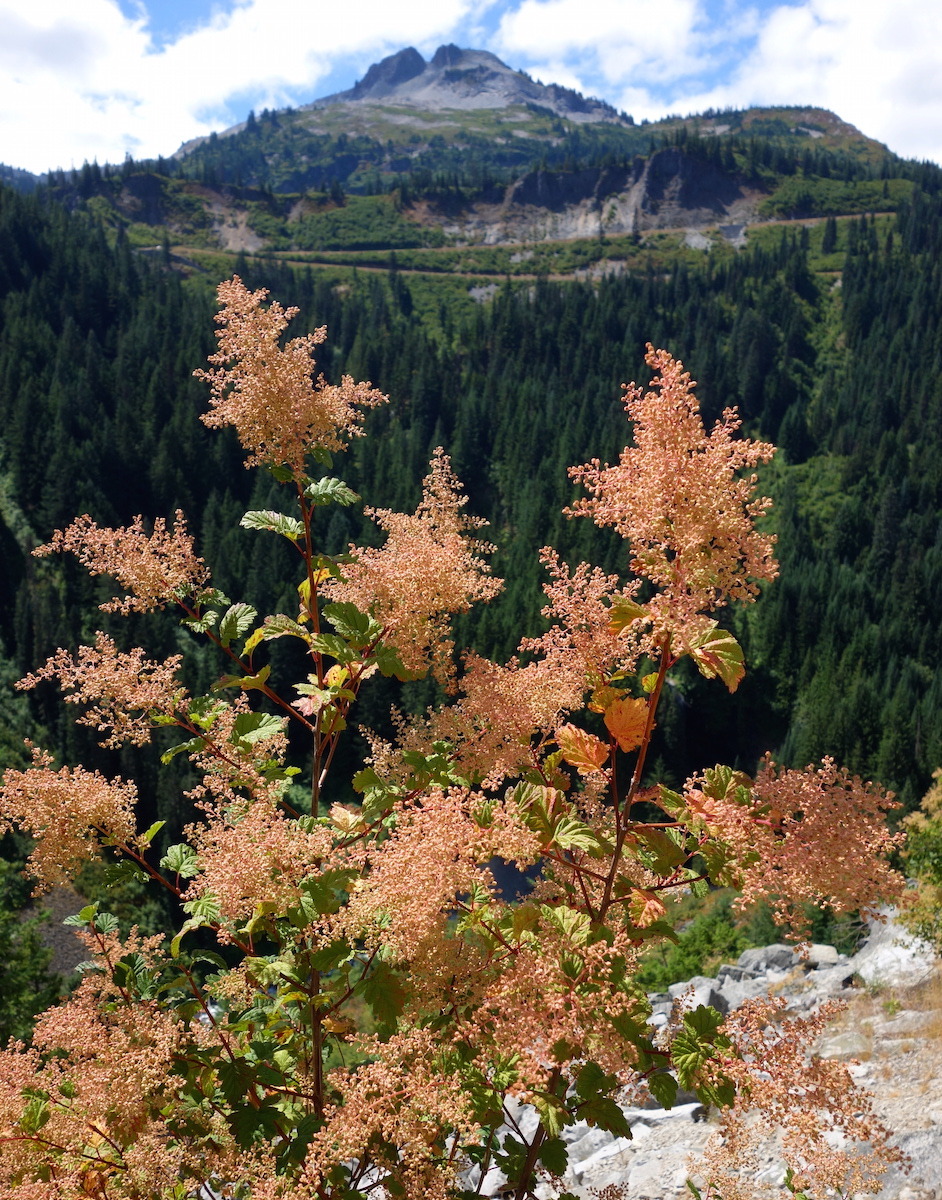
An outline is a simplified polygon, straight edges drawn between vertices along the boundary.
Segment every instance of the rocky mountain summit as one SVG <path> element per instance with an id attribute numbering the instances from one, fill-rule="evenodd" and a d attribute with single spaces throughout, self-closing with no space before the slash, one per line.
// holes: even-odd
<path id="1" fill-rule="evenodd" d="M 942 972 L 930 948 L 906 936 L 897 924 L 875 925 L 856 956 L 843 956 L 833 946 L 815 945 L 803 960 L 790 945 L 776 944 L 745 951 L 736 963 L 722 967 L 715 977 L 699 977 L 673 985 L 667 993 L 652 996 L 654 1025 L 664 1025 L 677 1004 L 689 1009 L 705 1003 L 727 1013 L 749 998 L 771 994 L 785 998 L 788 1013 L 810 1013 L 826 1000 L 841 999 L 847 1006 L 814 1050 L 820 1057 L 844 1060 L 855 1081 L 874 1094 L 875 1110 L 909 1160 L 908 1170 L 890 1169 L 877 1200 L 942 1200 Z M 571 1165 L 561 1183 L 572 1195 L 588 1200 L 609 1186 L 619 1185 L 626 1200 L 679 1200 L 690 1195 L 686 1179 L 696 1176 L 696 1161 L 717 1128 L 716 1115 L 706 1110 L 694 1097 L 681 1094 L 675 1108 L 629 1107 L 624 1109 L 632 1134 L 630 1141 L 581 1122 L 564 1130 Z M 772 1142 L 764 1148 L 754 1181 L 759 1188 L 780 1186 L 784 1178 L 783 1165 Z M 483 1182 L 482 1195 L 501 1196 L 504 1178 L 495 1168 Z M 522 1105 L 515 1119 L 525 1136 L 536 1130 L 536 1113 Z M 535 1191 L 540 1200 L 551 1200 L 561 1192 L 546 1182 Z"/>
<path id="2" fill-rule="evenodd" d="M 604 121 L 629 124 L 633 123 L 604 101 L 585 97 L 573 90 L 554 84 L 547 86 L 508 66 L 492 53 L 481 50 L 466 49 L 450 44 L 440 46 L 428 63 L 414 47 L 408 47 L 372 65 L 361 80 L 351 89 L 322 98 L 303 108 L 309 111 L 341 104 L 403 105 L 433 111 L 444 109 L 496 109 L 531 103 L 577 123 Z"/>

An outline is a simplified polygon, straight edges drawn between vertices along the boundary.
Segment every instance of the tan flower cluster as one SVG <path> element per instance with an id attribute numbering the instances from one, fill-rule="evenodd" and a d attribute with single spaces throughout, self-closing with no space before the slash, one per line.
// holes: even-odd
<path id="1" fill-rule="evenodd" d="M 352 938 L 364 935 L 373 946 L 381 942 L 395 957 L 409 962 L 417 972 L 420 962 L 427 971 L 426 959 L 442 939 L 457 895 L 469 892 L 475 884 L 489 881 L 477 866 L 482 856 L 480 841 L 486 834 L 470 821 L 468 794 L 458 789 L 433 789 L 415 801 L 402 803 L 395 809 L 396 825 L 390 837 L 371 856 L 370 869 L 353 894 L 345 917 L 346 933 Z"/>
<path id="2" fill-rule="evenodd" d="M 764 1139 L 781 1129 L 783 1157 L 793 1171 L 795 1188 L 812 1196 L 844 1196 L 879 1191 L 881 1177 L 890 1164 L 902 1161 L 902 1153 L 888 1144 L 891 1134 L 874 1116 L 870 1094 L 857 1086 L 843 1063 L 811 1056 L 809 1049 L 841 1006 L 825 1005 L 809 1018 L 782 1018 L 783 1000 L 750 1000 L 727 1019 L 722 1030 L 732 1041 L 733 1049 L 721 1057 L 720 1072 L 737 1085 L 737 1100 L 731 1109 L 723 1110 L 721 1131 L 707 1148 L 704 1173 L 723 1200 L 756 1200 L 757 1150 Z M 780 1195 L 778 1187 L 767 1190 Z"/>
<path id="3" fill-rule="evenodd" d="M 124 943 L 105 937 L 100 944 L 88 934 L 80 935 L 104 970 L 86 975 L 71 997 L 39 1018 L 30 1051 L 14 1045 L 0 1053 L 0 1194 L 42 1200 L 85 1200 L 89 1196 L 135 1197 L 170 1194 L 178 1187 L 184 1150 L 174 1140 L 162 1113 L 172 1092 L 171 1066 L 184 1028 L 172 1014 L 147 1001 L 131 1005 L 112 982 L 112 968 L 121 957 L 132 954 L 150 962 L 158 939 L 141 939 L 133 932 Z M 23 1121 L 24 1096 L 48 1096 L 44 1121 L 29 1127 Z"/>
<path id="4" fill-rule="evenodd" d="M 767 898 L 782 923 L 800 922 L 800 909 L 803 904 L 826 905 L 839 912 L 857 910 L 875 916 L 877 904 L 884 904 L 900 893 L 904 880 L 885 860 L 904 835 L 892 835 L 886 827 L 885 814 L 898 806 L 890 793 L 839 768 L 828 758 L 803 770 L 779 768 L 766 755 L 747 804 L 738 803 L 733 795 L 722 797 L 706 794 L 699 779 L 687 781 L 684 796 L 691 814 L 727 845 L 741 877 L 742 893 L 736 902 L 741 908 Z"/>
<path id="5" fill-rule="evenodd" d="M 689 374 L 666 352 L 649 346 L 646 361 L 658 373 L 648 393 L 633 384 L 626 388 L 626 409 L 634 425 L 634 445 L 623 450 L 618 465 L 603 467 L 598 460 L 570 469 L 570 475 L 588 489 L 591 497 L 575 502 L 568 514 L 590 516 L 599 526 L 611 526 L 631 544 L 631 570 L 652 582 L 660 591 L 648 605 L 656 632 L 673 632 L 684 642 L 703 625 L 698 616 L 733 600 L 753 600 L 758 592 L 757 581 L 774 579 L 778 571 L 772 553 L 774 538 L 757 532 L 753 522 L 769 507 L 769 500 L 754 498 L 756 476 L 737 474 L 771 458 L 774 446 L 732 437 L 741 424 L 732 408 L 726 410 L 709 435 L 705 432 Z"/>
<path id="6" fill-rule="evenodd" d="M 101 528 L 87 514 L 78 518 L 64 531 L 56 530 L 50 542 L 32 551 L 37 556 L 66 551 L 74 553 L 92 575 L 108 574 L 114 577 L 129 594 L 121 600 L 117 598 L 99 605 L 102 610 L 126 613 L 150 611 L 204 586 L 208 579 L 208 572 L 202 559 L 195 554 L 192 538 L 187 534 L 184 514 L 177 509 L 173 530 L 168 530 L 163 518 L 156 518 L 150 535 L 145 531 L 143 517 L 137 516 L 131 526 L 114 529 Z"/>
<path id="7" fill-rule="evenodd" d="M 113 639 L 99 630 L 93 647 L 81 646 L 75 658 L 61 648 L 38 670 L 19 681 L 16 686 L 21 689 L 35 687 L 41 680 L 57 678 L 68 702 L 86 704 L 91 707 L 76 720 L 107 735 L 100 743 L 104 746 L 114 748 L 127 741 L 135 745 L 147 744 L 152 731 L 151 713 L 171 714 L 182 702 L 187 692 L 175 678 L 182 658 L 175 654 L 162 663 L 146 659 L 142 649 L 135 648 L 126 653 L 118 651 Z"/>
<path id="8" fill-rule="evenodd" d="M 387 1175 L 391 1191 L 377 1189 L 379 1194 L 395 1194 L 425 1200 L 449 1200 L 453 1195 L 461 1160 L 450 1153 L 446 1136 L 455 1130 L 466 1143 L 476 1141 L 479 1129 L 456 1075 L 443 1060 L 443 1051 L 433 1031 L 414 1028 L 381 1043 L 376 1039 L 364 1039 L 360 1048 L 374 1059 L 355 1069 L 332 1071 L 330 1080 L 344 1098 L 327 1110 L 325 1126 L 312 1138 L 305 1173 L 308 1187 L 323 1178 L 334 1163 L 346 1161 L 356 1164 L 372 1158 Z M 354 1179 L 353 1188 L 367 1181 Z"/>
<path id="9" fill-rule="evenodd" d="M 263 901 L 276 903 L 280 912 L 298 903 L 301 883 L 319 870 L 331 850 L 332 836 L 328 830 L 320 828 L 307 832 L 266 802 L 260 801 L 249 806 L 244 813 L 219 814 L 205 826 L 193 826 L 187 831 L 198 854 L 199 875 L 193 880 L 187 897 L 210 895 L 218 901 L 223 919 L 238 924 L 245 922 Z"/>
<path id="10" fill-rule="evenodd" d="M 484 1046 L 483 1060 L 495 1053 L 515 1056 L 521 1092 L 545 1089 L 554 1067 L 553 1045 L 562 1040 L 574 1048 L 571 1059 L 592 1059 L 626 1085 L 637 1079 L 638 1048 L 618 1032 L 617 1022 L 638 1004 L 611 982 L 614 977 L 634 968 L 639 954 L 623 930 L 613 930 L 610 941 L 601 940 L 591 945 L 580 944 L 543 922 L 536 940 L 532 940 L 506 961 L 500 974 L 493 971 L 468 1028 L 454 1033 Z"/>
<path id="11" fill-rule="evenodd" d="M 486 522 L 461 513 L 467 501 L 442 449 L 437 448 L 423 484 L 423 496 L 414 516 L 384 510 L 366 509 L 367 513 L 388 535 L 381 549 L 350 547 L 356 563 L 344 569 L 344 580 L 327 582 L 322 591 L 332 600 L 352 602 L 362 610 L 370 612 L 383 627 L 383 640 L 397 650 L 406 670 L 422 673 L 431 665 L 436 677 L 445 683 L 454 675 L 449 634 L 451 614 L 467 611 L 474 601 L 491 599 L 501 590 L 502 582 L 490 576 L 490 566 L 479 556 L 493 548 L 467 535 Z"/>
<path id="12" fill-rule="evenodd" d="M 272 763 L 283 764 L 287 750 L 287 737 L 284 730 L 285 720 L 264 737 L 252 736 L 251 740 L 239 739 L 238 724 L 241 715 L 252 713 L 251 704 L 243 694 L 230 704 L 220 703 L 214 712 L 211 724 L 201 730 L 203 745 L 188 754 L 194 767 L 203 773 L 200 783 L 185 793 L 188 799 L 213 813 L 233 806 L 233 811 L 241 813 L 252 802 L 279 803 L 284 789 L 283 781 L 271 778 L 266 769 Z"/>
<path id="13" fill-rule="evenodd" d="M 640 656 L 652 650 L 652 639 L 639 628 L 628 636 L 616 634 L 612 625 L 612 602 L 619 600 L 633 601 L 640 584 L 636 581 L 626 587 L 620 587 L 618 577 L 581 563 L 572 571 L 551 548 L 544 548 L 539 557 L 552 578 L 543 588 L 549 602 L 542 610 L 542 615 L 553 623 L 547 633 L 536 639 L 523 639 L 520 651 L 574 658 L 581 669 L 586 683 L 594 685 L 615 668 L 629 672 L 633 670 Z"/>
<path id="14" fill-rule="evenodd" d="M 580 706 L 585 683 L 582 663 L 572 654 L 552 652 L 545 658 L 524 664 L 516 657 L 505 664 L 499 664 L 472 653 L 466 657 L 466 670 L 460 682 L 462 695 L 455 704 L 434 714 L 430 723 L 429 740 L 446 739 L 454 745 L 455 758 L 464 773 L 473 778 L 512 776 L 533 765 L 532 738 L 549 735 L 557 725 L 560 714 Z"/>
<path id="15" fill-rule="evenodd" d="M 29 860 L 30 873 L 38 880 L 38 892 L 70 879 L 83 862 L 97 858 L 103 839 L 128 844 L 135 832 L 134 810 L 137 794 L 134 784 L 117 779 L 109 781 L 98 773 L 65 767 L 57 772 L 51 769 L 52 758 L 43 751 L 33 748 L 33 767 L 24 771 L 7 770 L 0 791 L 0 834 L 15 824 L 38 840 Z"/>
<path id="16" fill-rule="evenodd" d="M 300 478 L 304 473 L 305 459 L 317 446 L 331 452 L 345 448 L 344 436 L 362 435 L 360 410 L 386 402 L 388 398 L 368 383 L 354 383 L 351 376 L 344 376 L 340 385 L 331 385 L 321 376 L 313 380 L 313 349 L 326 340 L 326 326 L 281 346 L 279 339 L 298 309 L 285 309 L 275 300 L 265 309 L 266 290 L 250 292 L 237 275 L 218 286 L 218 297 L 222 307 L 217 315 L 219 348 L 208 360 L 217 366 L 213 371 L 198 370 L 193 374 L 207 381 L 212 387 L 212 410 L 201 418 L 210 427 L 234 426 L 243 447 L 250 452 L 245 465 L 285 464 Z"/>

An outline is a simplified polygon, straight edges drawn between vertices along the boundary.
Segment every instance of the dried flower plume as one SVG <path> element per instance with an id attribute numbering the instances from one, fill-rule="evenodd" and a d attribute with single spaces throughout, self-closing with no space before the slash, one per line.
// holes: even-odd
<path id="1" fill-rule="evenodd" d="M 321 376 L 314 379 L 313 349 L 326 340 L 326 326 L 281 346 L 280 337 L 298 309 L 285 309 L 276 301 L 263 308 L 267 290 L 249 291 L 238 276 L 219 285 L 217 294 L 222 307 L 217 315 L 219 350 L 208 359 L 217 367 L 214 371 L 198 370 L 193 374 L 212 385 L 211 410 L 201 418 L 210 427 L 234 426 L 243 447 L 249 452 L 245 466 L 284 464 L 302 476 L 305 459 L 316 447 L 333 452 L 345 448 L 344 437 L 362 435 L 360 410 L 386 402 L 387 397 L 367 383 L 356 383 L 346 375 L 339 385 L 331 385 Z"/>

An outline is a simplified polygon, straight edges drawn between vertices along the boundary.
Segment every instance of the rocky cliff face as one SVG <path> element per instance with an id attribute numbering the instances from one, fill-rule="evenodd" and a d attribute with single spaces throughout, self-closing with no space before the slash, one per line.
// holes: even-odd
<path id="1" fill-rule="evenodd" d="M 724 223 L 744 223 L 754 216 L 761 193 L 748 188 L 710 164 L 684 154 L 678 147 L 667 147 L 624 168 L 603 168 L 570 172 L 536 171 L 527 174 L 508 188 L 500 200 L 470 205 L 463 212 L 450 214 L 444 223 L 447 234 L 491 244 L 623 234 L 670 228 L 702 228 Z"/>
<path id="2" fill-rule="evenodd" d="M 415 48 L 409 47 L 371 66 L 364 77 L 351 89 L 318 100 L 304 108 L 310 111 L 341 104 L 368 104 L 401 105 L 433 111 L 443 109 L 495 109 L 518 105 L 533 104 L 576 122 L 628 122 L 611 105 L 557 85 L 546 86 L 509 67 L 494 55 L 485 51 L 463 49 L 450 44 L 441 46 L 428 63 Z"/>

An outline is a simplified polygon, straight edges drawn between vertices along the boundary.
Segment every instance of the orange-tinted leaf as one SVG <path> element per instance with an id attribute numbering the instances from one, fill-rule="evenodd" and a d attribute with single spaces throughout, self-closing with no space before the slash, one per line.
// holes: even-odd
<path id="1" fill-rule="evenodd" d="M 664 916 L 666 909 L 664 904 L 656 893 L 642 889 L 633 889 L 631 895 L 628 906 L 631 919 L 634 924 L 640 928 L 645 928 Z"/>
<path id="2" fill-rule="evenodd" d="M 616 596 L 613 601 L 610 608 L 610 619 L 609 628 L 611 632 L 618 635 L 625 633 L 637 619 L 646 615 L 646 608 L 627 596 Z"/>
<path id="3" fill-rule="evenodd" d="M 608 758 L 608 748 L 596 737 L 570 724 L 564 724 L 556 732 L 556 739 L 565 760 L 582 774 L 590 774 L 602 770 Z"/>
<path id="4" fill-rule="evenodd" d="M 743 651 L 732 634 L 725 630 L 717 627 L 715 622 L 711 622 L 711 627 L 691 642 L 690 652 L 701 674 L 708 678 L 719 676 L 726 685 L 731 693 L 735 691 L 745 674 Z"/>
<path id="5" fill-rule="evenodd" d="M 636 749 L 642 742 L 648 714 L 648 705 L 644 699 L 627 697 L 615 701 L 609 706 L 604 715 L 604 722 L 609 731 L 616 740 L 621 750 L 626 752 Z"/>

